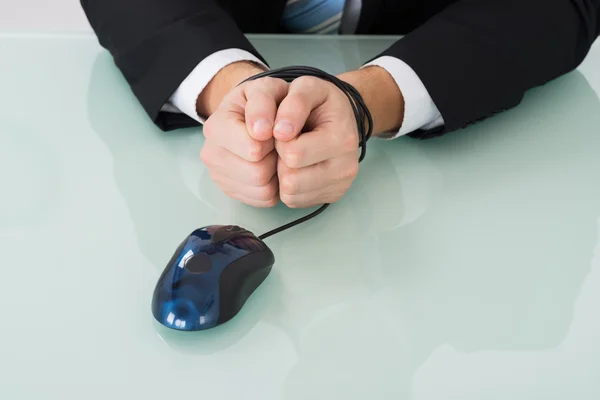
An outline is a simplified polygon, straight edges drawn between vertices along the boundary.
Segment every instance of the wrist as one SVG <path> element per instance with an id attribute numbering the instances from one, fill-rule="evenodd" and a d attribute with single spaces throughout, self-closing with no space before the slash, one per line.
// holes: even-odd
<path id="1" fill-rule="evenodd" d="M 404 115 L 404 100 L 401 92 L 392 76 L 383 68 L 377 66 L 373 66 L 357 70 L 348 72 L 338 75 L 339 78 L 354 86 L 362 96 L 364 101 L 372 116 L 374 125 L 373 130 L 373 136 L 382 136 L 386 133 L 396 131 L 401 127 Z"/>
<path id="2" fill-rule="evenodd" d="M 263 67 L 251 61 L 239 61 L 230 64 L 221 69 L 211 80 L 198 96 L 196 104 L 196 110 L 199 116 L 209 117 L 213 113 L 214 113 L 227 93 L 244 80 L 257 74 L 266 71 Z"/>

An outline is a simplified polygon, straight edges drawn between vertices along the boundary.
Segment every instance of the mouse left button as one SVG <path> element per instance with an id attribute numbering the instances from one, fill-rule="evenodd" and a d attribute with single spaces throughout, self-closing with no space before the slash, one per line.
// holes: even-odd
<path id="1" fill-rule="evenodd" d="M 196 274 L 202 274 L 207 272 L 212 268 L 212 263 L 210 257 L 205 253 L 198 253 L 191 257 L 185 261 L 184 268 L 190 272 Z"/>

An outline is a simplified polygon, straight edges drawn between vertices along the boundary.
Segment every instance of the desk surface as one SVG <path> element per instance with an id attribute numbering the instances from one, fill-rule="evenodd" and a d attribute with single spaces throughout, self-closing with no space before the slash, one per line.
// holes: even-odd
<path id="1" fill-rule="evenodd" d="M 4 36 L 0 36 L 0 180 L 2 187 L 0 203 L 0 398 L 5 399 L 157 399 L 189 396 L 207 399 L 415 399 L 600 399 L 600 269 L 599 236 L 600 194 L 600 48 L 596 47 L 581 69 L 527 94 L 521 106 L 464 130 L 436 140 L 371 141 L 359 177 L 346 197 L 317 219 L 268 240 L 277 260 L 272 273 L 234 320 L 216 329 L 198 333 L 178 333 L 156 325 L 149 310 L 153 287 L 176 246 L 191 230 L 207 224 L 235 223 L 260 233 L 306 213 L 281 207 L 268 210 L 253 209 L 228 199 L 212 183 L 198 156 L 203 140 L 200 129 L 162 133 L 150 123 L 108 57 L 91 37 Z M 389 45 L 393 39 L 277 39 L 254 36 L 253 41 L 274 66 L 297 63 L 315 65 L 334 73 L 355 67 Z"/>

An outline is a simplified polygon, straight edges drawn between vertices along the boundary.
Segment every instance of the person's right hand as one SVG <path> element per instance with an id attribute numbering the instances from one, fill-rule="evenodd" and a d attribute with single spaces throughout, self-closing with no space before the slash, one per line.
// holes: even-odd
<path id="1" fill-rule="evenodd" d="M 208 170 L 213 181 L 230 197 L 255 207 L 272 207 L 278 203 L 277 154 L 274 148 L 273 127 L 278 105 L 287 93 L 288 85 L 284 80 L 267 77 L 245 83 L 232 89 L 223 99 L 219 106 L 204 124 L 205 143 L 201 151 L 201 158 Z"/>

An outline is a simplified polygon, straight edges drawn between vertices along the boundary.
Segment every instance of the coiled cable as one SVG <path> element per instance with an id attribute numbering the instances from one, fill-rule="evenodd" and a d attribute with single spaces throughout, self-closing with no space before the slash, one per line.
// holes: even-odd
<path id="1" fill-rule="evenodd" d="M 310 76 L 325 80 L 333 84 L 345 94 L 349 101 L 356 119 L 359 142 L 359 146 L 361 150 L 358 162 L 362 162 L 366 155 L 366 145 L 372 134 L 373 128 L 373 122 L 372 117 L 362 97 L 356 88 L 350 84 L 328 73 L 314 67 L 302 66 L 292 66 L 266 71 L 248 78 L 239 84 L 265 77 L 279 78 L 289 82 L 303 76 Z M 281 226 L 258 236 L 262 240 L 307 221 L 322 213 L 330 204 L 324 204 L 315 211 L 303 217 Z"/>

